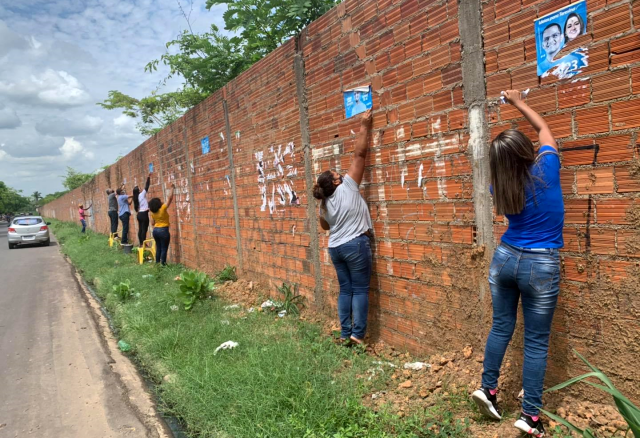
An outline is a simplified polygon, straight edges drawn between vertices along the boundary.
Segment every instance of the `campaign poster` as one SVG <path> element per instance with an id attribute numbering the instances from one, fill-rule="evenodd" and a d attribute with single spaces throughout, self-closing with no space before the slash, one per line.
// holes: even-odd
<path id="1" fill-rule="evenodd" d="M 587 7 L 586 0 L 581 0 L 535 20 L 535 27 L 537 58 L 537 75 L 544 77 L 550 75 L 556 76 L 560 79 L 570 78 L 581 72 L 584 67 L 588 66 L 588 57 L 587 48 L 577 47 L 569 53 L 563 50 L 568 44 L 582 35 L 586 34 L 587 28 Z"/>
<path id="2" fill-rule="evenodd" d="M 201 142 L 202 154 L 206 154 L 210 152 L 210 147 L 209 140 L 208 136 L 203 138 L 202 137 Z"/>
<path id="3" fill-rule="evenodd" d="M 373 107 L 371 88 L 369 85 L 364 87 L 360 87 L 344 91 L 344 100 L 346 119 L 364 112 Z"/>
<path id="4" fill-rule="evenodd" d="M 149 163 L 149 173 L 153 173 L 153 163 Z"/>

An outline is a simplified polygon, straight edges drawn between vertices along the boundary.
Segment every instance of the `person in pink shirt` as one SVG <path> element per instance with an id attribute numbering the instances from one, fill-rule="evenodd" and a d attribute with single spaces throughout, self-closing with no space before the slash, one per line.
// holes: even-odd
<path id="1" fill-rule="evenodd" d="M 82 233 L 85 233 L 86 229 L 86 222 L 85 218 L 91 216 L 91 215 L 85 212 L 90 209 L 91 209 L 92 205 L 91 203 L 87 208 L 84 208 L 83 204 L 81 204 L 80 203 L 78 213 L 79 211 L 79 218 L 82 225 Z"/>

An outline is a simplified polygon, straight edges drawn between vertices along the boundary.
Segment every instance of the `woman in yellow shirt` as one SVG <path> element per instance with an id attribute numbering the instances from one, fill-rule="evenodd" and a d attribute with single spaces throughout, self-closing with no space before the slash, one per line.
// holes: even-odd
<path id="1" fill-rule="evenodd" d="M 153 198 L 149 203 L 149 208 L 151 212 L 151 225 L 154 226 L 152 235 L 156 243 L 156 263 L 162 263 L 162 265 L 166 265 L 166 261 L 170 239 L 170 234 L 169 230 L 170 222 L 168 208 L 171 204 L 173 200 L 175 188 L 175 184 L 172 184 L 172 192 L 166 204 L 163 204 L 159 198 Z"/>

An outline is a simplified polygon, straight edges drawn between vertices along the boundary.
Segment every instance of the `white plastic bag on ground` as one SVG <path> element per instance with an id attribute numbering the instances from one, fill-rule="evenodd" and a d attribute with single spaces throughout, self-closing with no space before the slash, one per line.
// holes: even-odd
<path id="1" fill-rule="evenodd" d="M 224 306 L 224 310 L 228 310 L 241 308 L 240 307 L 240 305 L 236 304 L 232 304 L 234 305 L 230 305 Z"/>
<path id="2" fill-rule="evenodd" d="M 276 305 L 270 300 L 266 300 L 268 301 L 263 302 L 260 307 L 264 309 L 265 308 L 269 307 L 273 307 Z"/>
<path id="3" fill-rule="evenodd" d="M 223 343 L 218 347 L 217 347 L 213 354 L 216 354 L 220 350 L 232 349 L 238 346 L 239 344 L 236 342 L 232 341 L 228 341 Z"/>
<path id="4" fill-rule="evenodd" d="M 421 370 L 426 367 L 426 368 L 430 368 L 431 366 L 432 365 L 426 363 L 420 362 L 416 362 L 412 363 L 405 363 L 404 365 L 404 369 L 409 369 L 417 371 Z"/>

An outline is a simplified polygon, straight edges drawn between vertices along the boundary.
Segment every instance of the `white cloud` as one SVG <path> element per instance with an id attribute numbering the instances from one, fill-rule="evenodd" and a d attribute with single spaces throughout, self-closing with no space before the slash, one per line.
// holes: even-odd
<path id="1" fill-rule="evenodd" d="M 64 71 L 58 71 L 48 68 L 45 72 L 39 75 L 32 75 L 27 79 L 23 79 L 16 82 L 4 81 L 0 81 L 0 94 L 5 95 L 15 101 L 21 102 L 34 103 L 63 107 L 83 105 L 90 102 L 91 98 L 80 82 L 75 77 Z"/>
<path id="2" fill-rule="evenodd" d="M 146 73 L 143 68 L 150 60 L 157 59 L 166 51 L 165 43 L 173 39 L 187 27 L 176 0 L 64 0 L 58 1 L 36 0 L 0 1 L 0 100 L 18 114 L 22 124 L 14 129 L 0 129 L 0 179 L 11 186 L 29 193 L 37 190 L 46 194 L 62 189 L 61 178 L 67 165 L 88 172 L 132 150 L 145 140 L 135 127 L 137 120 L 122 115 L 121 111 L 108 111 L 94 104 L 105 99 L 110 90 L 118 90 L 137 98 L 150 95 L 168 71 L 163 65 L 158 72 Z M 208 31 L 212 23 L 223 29 L 222 14 L 227 6 L 215 6 L 209 11 L 204 8 L 204 0 L 195 0 L 190 22 L 195 33 Z M 180 78 L 172 78 L 165 91 L 173 91 L 181 83 Z M 188 12 L 191 0 L 179 0 Z"/>
<path id="3" fill-rule="evenodd" d="M 19 127 L 22 123 L 15 110 L 10 108 L 4 107 L 0 104 L 0 129 L 13 129 Z"/>
<path id="4" fill-rule="evenodd" d="M 28 48 L 28 44 L 26 40 L 14 32 L 10 30 L 6 24 L 2 21 L 0 21 L 0 59 L 6 55 L 12 50 L 16 49 L 17 50 Z"/>
<path id="5" fill-rule="evenodd" d="M 62 147 L 59 149 L 64 159 L 69 160 L 77 158 L 82 156 L 88 159 L 93 159 L 95 155 L 91 152 L 87 151 L 81 143 L 72 137 L 65 137 L 65 141 Z"/>
<path id="6" fill-rule="evenodd" d="M 67 136 L 80 136 L 94 134 L 100 131 L 103 125 L 103 118 L 86 115 L 83 117 L 73 118 L 73 119 L 57 117 L 46 118 L 37 122 L 35 126 L 36 131 L 44 135 L 64 137 Z"/>

